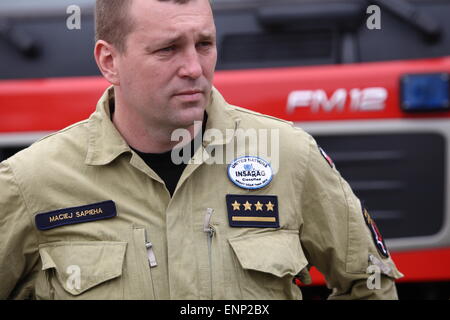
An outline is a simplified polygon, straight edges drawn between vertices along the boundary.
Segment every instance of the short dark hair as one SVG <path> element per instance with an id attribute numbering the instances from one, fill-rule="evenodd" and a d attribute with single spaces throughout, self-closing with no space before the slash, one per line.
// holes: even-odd
<path id="1" fill-rule="evenodd" d="M 126 52 L 126 36 L 134 29 L 134 22 L 129 16 L 129 11 L 133 0 L 96 0 L 95 15 L 95 41 L 102 40 L 114 45 L 121 53 Z M 187 3 L 192 0 L 158 0 L 156 1 L 166 2 L 170 1 L 181 4 Z"/>

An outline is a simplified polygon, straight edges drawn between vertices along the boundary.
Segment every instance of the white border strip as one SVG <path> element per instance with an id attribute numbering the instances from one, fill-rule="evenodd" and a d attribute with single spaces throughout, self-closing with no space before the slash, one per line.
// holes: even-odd
<path id="1" fill-rule="evenodd" d="M 41 132 L 19 133 L 0 133 L 0 148 L 5 147 L 23 147 L 28 146 L 40 139 L 54 132 L 52 131 L 39 131 Z"/>

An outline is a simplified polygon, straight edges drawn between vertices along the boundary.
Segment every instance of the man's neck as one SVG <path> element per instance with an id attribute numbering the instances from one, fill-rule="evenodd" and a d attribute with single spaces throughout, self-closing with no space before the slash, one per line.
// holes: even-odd
<path id="1" fill-rule="evenodd" d="M 184 128 L 172 128 L 166 127 L 156 124 L 146 123 L 141 116 L 127 110 L 121 106 L 117 104 L 121 103 L 116 100 L 115 103 L 114 113 L 112 115 L 112 121 L 117 129 L 125 140 L 133 149 L 138 150 L 144 153 L 162 153 L 171 150 L 176 146 L 181 147 L 191 142 L 198 133 L 202 130 L 202 126 L 195 126 L 193 123 L 191 126 Z M 182 141 L 172 141 L 172 133 L 178 129 L 182 129 L 186 130 Z"/>
<path id="2" fill-rule="evenodd" d="M 180 144 L 180 141 L 172 141 L 172 134 L 177 128 L 172 129 L 164 128 L 160 128 L 157 126 L 146 126 L 142 124 L 138 125 L 134 122 L 132 126 L 125 119 L 121 118 L 119 114 L 115 113 L 114 114 L 112 119 L 114 124 L 125 140 L 131 147 L 145 153 L 162 153 L 171 150 L 176 146 L 181 147 L 185 144 L 188 144 L 195 137 L 199 130 L 198 128 L 193 125 L 187 128 L 183 128 L 191 136 L 187 137 L 184 137 L 183 144 Z"/>

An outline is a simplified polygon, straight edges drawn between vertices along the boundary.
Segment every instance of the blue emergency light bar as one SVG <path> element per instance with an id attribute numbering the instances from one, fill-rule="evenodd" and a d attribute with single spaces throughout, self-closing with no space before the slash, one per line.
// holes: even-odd
<path id="1" fill-rule="evenodd" d="M 440 111 L 450 110 L 450 101 L 449 96 L 450 88 L 449 73 L 434 73 L 432 74 L 409 74 L 402 77 L 400 85 L 400 96 L 402 109 L 405 111 Z"/>

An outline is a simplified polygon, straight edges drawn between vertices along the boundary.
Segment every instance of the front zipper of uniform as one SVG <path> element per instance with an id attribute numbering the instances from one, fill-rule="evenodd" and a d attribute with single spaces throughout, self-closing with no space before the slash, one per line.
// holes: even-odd
<path id="1" fill-rule="evenodd" d="M 214 211 L 215 210 L 211 208 L 207 208 L 207 211 L 205 216 L 204 225 L 204 233 L 205 231 L 207 237 L 208 255 L 209 262 L 210 278 L 210 298 L 213 299 L 213 281 L 212 260 L 212 238 L 214 237 L 215 231 L 214 227 L 211 224 L 211 218 Z"/>

